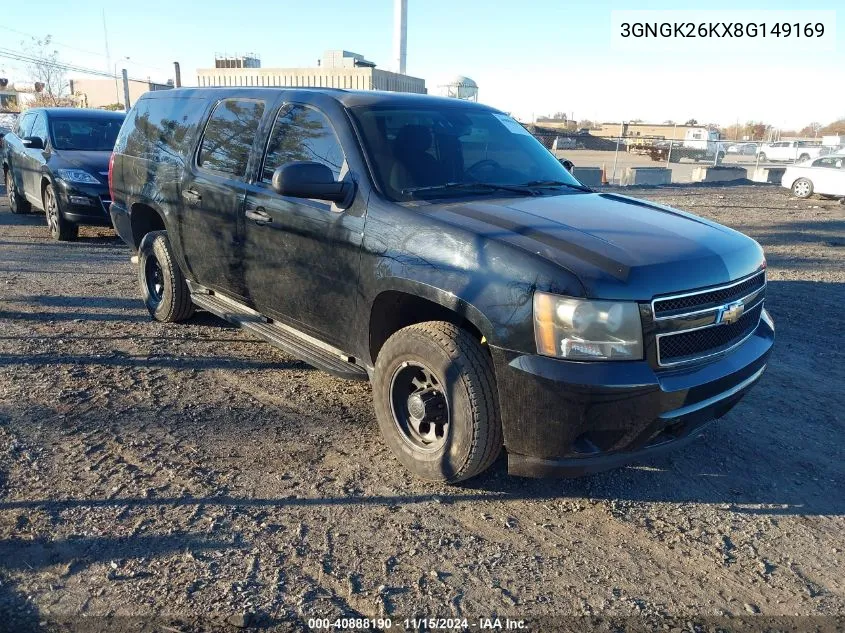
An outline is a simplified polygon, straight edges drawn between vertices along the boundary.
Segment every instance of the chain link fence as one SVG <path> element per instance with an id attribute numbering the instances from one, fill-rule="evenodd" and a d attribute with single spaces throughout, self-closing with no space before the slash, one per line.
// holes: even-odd
<path id="1" fill-rule="evenodd" d="M 528 126 L 533 135 L 559 159 L 565 159 L 574 163 L 576 176 L 590 186 L 605 184 L 618 185 L 688 183 L 705 181 L 746 179 L 764 182 L 779 182 L 779 177 L 787 165 L 816 159 L 830 154 L 845 152 L 845 136 L 813 139 L 801 138 L 771 140 L 750 138 L 738 139 L 723 138 L 719 131 L 704 126 L 642 125 L 611 124 L 595 129 L 566 130 L 545 128 L 541 125 Z M 706 168 L 718 168 L 708 173 Z"/>

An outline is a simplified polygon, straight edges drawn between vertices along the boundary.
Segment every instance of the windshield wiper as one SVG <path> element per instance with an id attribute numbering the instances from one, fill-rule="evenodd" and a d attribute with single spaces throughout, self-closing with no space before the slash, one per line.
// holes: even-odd
<path id="1" fill-rule="evenodd" d="M 451 182 L 437 185 L 407 188 L 400 191 L 404 194 L 411 194 L 420 192 L 439 191 L 458 189 L 466 189 L 479 188 L 491 191 L 506 191 L 523 195 L 531 196 L 538 195 L 532 189 L 521 185 L 502 185 L 493 183 L 479 182 Z"/>
<path id="2" fill-rule="evenodd" d="M 554 180 L 537 180 L 519 184 L 520 187 L 540 188 L 559 187 L 565 187 L 587 192 L 594 192 L 591 188 L 583 185 Z"/>

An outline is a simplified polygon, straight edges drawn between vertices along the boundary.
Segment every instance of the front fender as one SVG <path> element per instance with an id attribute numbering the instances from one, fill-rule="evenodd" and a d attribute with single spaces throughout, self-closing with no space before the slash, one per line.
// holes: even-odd
<path id="1" fill-rule="evenodd" d="M 442 306 L 459 315 L 468 321 L 475 327 L 490 341 L 495 335 L 494 329 L 489 319 L 474 305 L 450 291 L 412 279 L 396 277 L 382 278 L 376 284 L 374 297 L 371 305 L 375 305 L 382 294 L 393 291 L 404 293 L 422 298 Z"/>

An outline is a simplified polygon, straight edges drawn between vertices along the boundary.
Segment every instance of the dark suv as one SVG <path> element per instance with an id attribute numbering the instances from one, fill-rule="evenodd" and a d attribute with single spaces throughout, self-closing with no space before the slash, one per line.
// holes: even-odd
<path id="1" fill-rule="evenodd" d="M 71 240 L 76 238 L 79 225 L 93 225 L 110 226 L 107 178 L 108 162 L 124 117 L 123 113 L 89 109 L 65 108 L 39 108 L 27 110 L 19 119 L 14 131 L 5 136 L 2 151 L 2 165 L 9 204 L 13 213 L 28 212 L 32 206 L 44 210 L 48 227 L 55 240 Z"/>
<path id="2" fill-rule="evenodd" d="M 764 307 L 766 261 L 758 243 L 735 231 L 673 208 L 585 188 L 514 119 L 478 103 L 405 94 L 316 89 L 220 88 L 148 92 L 130 112 L 117 140 L 111 172 L 113 222 L 120 236 L 138 252 L 140 289 L 151 315 L 162 322 L 188 319 L 195 305 L 232 321 L 316 367 L 346 378 L 370 379 L 381 434 L 402 463 L 422 478 L 455 482 L 485 471 L 505 445 L 511 474 L 576 474 L 614 467 L 694 437 L 704 424 L 729 411 L 763 373 L 774 338 L 774 326 Z"/>

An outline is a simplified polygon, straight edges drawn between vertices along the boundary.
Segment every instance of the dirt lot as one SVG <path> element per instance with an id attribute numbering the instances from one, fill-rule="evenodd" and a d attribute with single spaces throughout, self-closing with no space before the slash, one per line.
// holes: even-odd
<path id="1" fill-rule="evenodd" d="M 40 214 L 17 216 L 0 206 L 0 631 L 71 627 L 113 631 L 132 624 L 149 631 L 223 630 L 246 625 L 307 630 L 307 618 L 352 615 L 379 617 L 450 616 L 529 618 L 535 630 L 592 627 L 596 620 L 571 620 L 571 616 L 613 617 L 660 627 L 662 618 L 718 617 L 720 622 L 762 622 L 764 616 L 789 616 L 799 631 L 823 621 L 794 616 L 845 617 L 845 355 L 841 342 L 845 293 L 845 207 L 827 200 L 794 200 L 777 187 L 641 189 L 635 195 L 674 205 L 745 231 L 765 245 L 769 263 L 769 307 L 779 328 L 776 349 L 765 377 L 740 405 L 691 447 L 651 463 L 577 480 L 525 480 L 506 477 L 504 459 L 488 474 L 457 488 L 421 483 L 407 475 L 380 441 L 367 384 L 343 382 L 317 371 L 204 313 L 185 326 L 152 323 L 139 300 L 128 250 L 107 230 L 85 229 L 78 244 L 51 243 Z"/>

